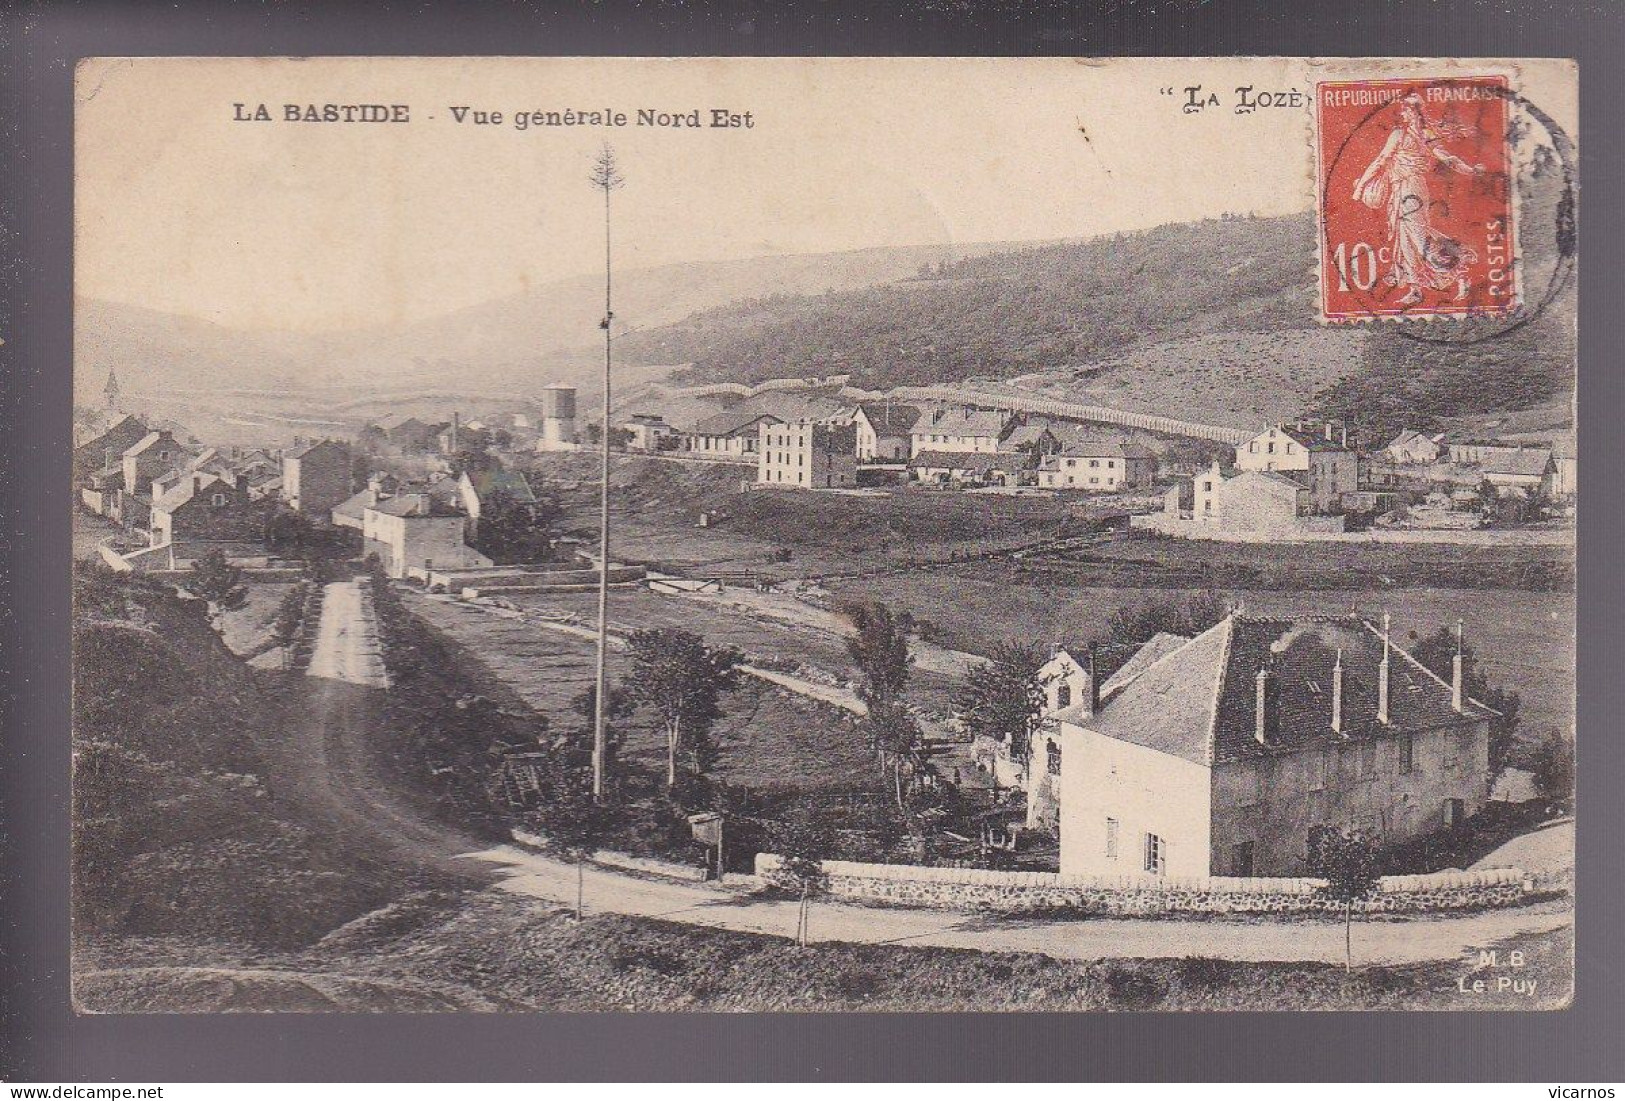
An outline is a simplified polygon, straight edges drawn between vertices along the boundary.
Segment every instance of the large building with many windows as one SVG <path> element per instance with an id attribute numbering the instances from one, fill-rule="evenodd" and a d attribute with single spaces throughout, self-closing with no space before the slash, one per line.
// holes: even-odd
<path id="1" fill-rule="evenodd" d="M 854 424 L 805 421 L 790 423 L 774 421 L 761 423 L 757 450 L 759 484 L 771 486 L 828 489 L 856 487 L 857 482 L 856 446 L 858 429 Z"/>
<path id="2" fill-rule="evenodd" d="M 1404 842 L 1456 823 L 1480 810 L 1489 793 L 1488 724 L 1494 712 L 1463 695 L 1460 657 L 1450 681 L 1437 676 L 1392 642 L 1387 629 L 1354 616 L 1255 618 L 1236 613 L 1143 666 L 1097 706 L 1088 698 L 1053 716 L 1060 731 L 1060 866 L 1063 874 L 1187 876 L 1305 875 L 1311 836 L 1319 826 L 1358 831 L 1386 843 Z"/>

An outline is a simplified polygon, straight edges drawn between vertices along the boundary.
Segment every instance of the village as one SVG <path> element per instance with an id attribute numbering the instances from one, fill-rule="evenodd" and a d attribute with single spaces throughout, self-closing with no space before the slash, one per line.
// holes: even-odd
<path id="1" fill-rule="evenodd" d="M 844 399 L 843 379 L 754 388 L 683 425 L 654 408 L 629 410 L 610 424 L 627 536 L 606 561 L 579 520 L 603 424 L 578 417 L 577 392 L 566 384 L 543 388 L 534 400 L 463 414 L 384 414 L 346 436 L 298 439 L 292 447 L 193 439 L 182 425 L 129 411 L 112 374 L 75 448 L 76 503 L 95 544 L 83 548 L 101 570 L 148 577 L 232 606 L 227 631 L 258 642 L 249 655 L 260 666 L 388 689 L 392 661 L 376 620 L 393 605 L 466 652 L 505 691 L 550 719 L 554 740 L 541 746 L 494 742 L 482 756 L 423 762 L 431 777 L 470 767 L 480 774 L 437 784 L 457 791 L 454 814 L 495 815 L 537 840 L 555 778 L 559 715 L 580 706 L 581 670 L 602 570 L 610 597 L 626 802 L 648 818 L 603 827 L 600 860 L 724 880 L 785 881 L 787 844 L 819 852 L 831 894 L 901 905 L 1289 912 L 1320 907 L 1313 878 L 1351 844 L 1389 877 L 1370 903 L 1399 910 L 1482 906 L 1561 890 L 1564 867 L 1518 867 L 1495 850 L 1562 818 L 1573 762 L 1568 735 L 1529 730 L 1541 690 L 1474 658 L 1493 645 L 1463 628 L 1467 607 L 1399 632 L 1382 602 L 1299 600 L 1294 606 L 1207 590 L 1102 609 L 1098 622 L 1021 634 L 1019 612 L 959 623 L 945 636 L 916 611 L 843 590 L 826 550 L 759 545 L 760 552 L 688 562 L 643 552 L 686 526 L 694 537 L 729 537 L 737 512 L 791 493 L 831 507 L 945 515 L 954 500 L 1022 510 L 1014 530 L 953 545 L 935 560 L 1017 568 L 1121 544 L 1327 544 L 1380 551 L 1386 542 L 1496 551 L 1571 541 L 1576 472 L 1572 437 L 1488 439 L 1404 432 L 1371 451 L 1356 445 L 1343 423 L 1271 424 L 1254 434 L 1147 418 L 1130 425 L 991 405 L 889 396 Z M 640 743 L 633 705 L 670 719 L 657 693 L 637 683 L 688 642 L 718 672 L 686 735 Z M 655 511 L 635 496 L 672 473 L 724 489 L 694 505 L 676 504 L 666 527 L 642 532 Z M 946 868 L 1039 878 L 929 885 Z M 886 559 L 890 573 L 927 578 L 931 556 Z M 1518 691 L 1537 697 L 1518 733 Z M 748 718 L 735 720 L 733 698 L 752 699 Z M 798 775 L 782 772 L 787 737 Z"/>

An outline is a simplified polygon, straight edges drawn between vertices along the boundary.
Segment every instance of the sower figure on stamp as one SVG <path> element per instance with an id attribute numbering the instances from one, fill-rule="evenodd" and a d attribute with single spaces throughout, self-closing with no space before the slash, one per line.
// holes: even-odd
<path id="1" fill-rule="evenodd" d="M 1354 199 L 1372 209 L 1387 209 L 1388 245 L 1393 265 L 1385 280 L 1404 292 L 1398 304 L 1411 305 L 1421 302 L 1423 290 L 1442 291 L 1454 285 L 1456 301 L 1465 298 L 1470 285 L 1466 268 L 1478 259 L 1471 249 L 1433 226 L 1428 176 L 1436 161 L 1462 175 L 1483 174 L 1484 165 L 1471 165 L 1442 147 L 1445 137 L 1466 137 L 1473 131 L 1448 122 L 1429 123 L 1423 112 L 1421 97 L 1413 92 L 1399 100 L 1400 120 L 1377 155 L 1354 184 Z"/>

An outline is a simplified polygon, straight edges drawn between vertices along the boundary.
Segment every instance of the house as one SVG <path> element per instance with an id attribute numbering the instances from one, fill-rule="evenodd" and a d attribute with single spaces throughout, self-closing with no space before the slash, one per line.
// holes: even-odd
<path id="1" fill-rule="evenodd" d="M 196 470 L 153 498 L 150 515 L 151 541 L 154 546 L 200 543 L 257 544 L 263 542 L 266 522 L 273 507 L 272 502 L 252 497 L 245 477 L 231 479 Z"/>
<path id="2" fill-rule="evenodd" d="M 1484 459 L 1481 466 L 1483 480 L 1490 482 L 1502 497 L 1518 493 L 1533 492 L 1542 496 L 1551 496 L 1556 478 L 1557 469 L 1551 449 L 1537 447 L 1521 448 L 1510 451 L 1498 451 Z"/>
<path id="3" fill-rule="evenodd" d="M 923 484 L 948 485 L 1018 485 L 1027 466 L 1027 458 L 1022 455 L 991 452 L 939 451 L 927 450 L 918 453 L 907 462 L 911 477 Z"/>
<path id="4" fill-rule="evenodd" d="M 1251 617 L 1236 613 L 1151 663 L 1093 712 L 1058 715 L 1065 766 L 1061 774 L 1060 861 L 1062 874 L 1125 876 L 1289 876 L 1306 874 L 1311 834 L 1320 827 L 1363 830 L 1387 843 L 1401 843 L 1459 823 L 1482 807 L 1489 794 L 1489 709 L 1465 697 L 1459 654 L 1452 679 L 1441 679 L 1392 642 L 1385 619 L 1380 627 L 1355 616 Z"/>
<path id="5" fill-rule="evenodd" d="M 500 495 L 517 504 L 531 505 L 538 502 L 523 472 L 498 466 L 493 466 L 474 472 L 465 470 L 457 479 L 457 498 L 460 507 L 469 519 L 468 533 L 471 538 L 476 532 L 482 508 L 494 496 Z"/>
<path id="6" fill-rule="evenodd" d="M 1441 433 L 1430 436 L 1414 430 L 1404 429 L 1379 453 L 1385 461 L 1398 465 L 1427 465 L 1438 461 L 1443 451 L 1442 442 L 1444 438 Z"/>
<path id="7" fill-rule="evenodd" d="M 164 429 L 150 432 L 122 453 L 124 492 L 140 496 L 150 496 L 152 480 L 182 466 L 193 457 L 194 452 L 177 441 L 172 430 Z"/>
<path id="8" fill-rule="evenodd" d="M 1271 427 L 1237 446 L 1234 465 L 1241 471 L 1264 471 L 1303 474 L 1315 512 L 1326 512 L 1336 508 L 1343 494 L 1359 489 L 1359 465 L 1356 453 L 1346 445 L 1346 433 L 1338 426 L 1329 422 L 1317 433 L 1302 425 Z"/>
<path id="9" fill-rule="evenodd" d="M 293 510 L 327 517 L 333 508 L 350 497 L 354 489 L 354 465 L 350 444 L 341 441 L 326 439 L 292 450 L 283 454 L 281 496 Z"/>
<path id="10" fill-rule="evenodd" d="M 333 508 L 330 514 L 331 522 L 336 526 L 346 527 L 359 531 L 364 530 L 364 514 L 367 508 L 393 497 L 400 488 L 400 480 L 385 472 L 375 472 L 369 476 L 367 486 Z"/>
<path id="11" fill-rule="evenodd" d="M 363 508 L 364 553 L 376 554 L 385 572 L 393 578 L 407 577 L 409 570 L 460 569 L 493 565 L 492 560 L 465 544 L 465 515 L 426 492 L 412 490 Z"/>
<path id="12" fill-rule="evenodd" d="M 923 452 L 994 453 L 1013 425 L 1013 418 L 1008 413 L 967 408 L 939 408 L 923 414 L 910 430 L 910 457 L 917 456 Z"/>
<path id="13" fill-rule="evenodd" d="M 1130 517 L 1130 524 L 1188 538 L 1230 538 L 1255 541 L 1313 533 L 1334 533 L 1346 530 L 1344 516 L 1318 514 L 1303 470 L 1291 474 L 1274 471 L 1241 470 L 1228 473 L 1216 462 L 1207 472 L 1169 488 L 1163 495 L 1163 510 L 1154 514 Z"/>
<path id="14" fill-rule="evenodd" d="M 76 446 L 73 452 L 73 468 L 76 479 L 120 462 L 126 451 L 147 437 L 152 431 L 146 421 L 135 415 L 125 414 L 116 418 L 99 433 Z"/>
<path id="15" fill-rule="evenodd" d="M 429 423 L 413 416 L 397 414 L 388 414 L 374 421 L 363 430 L 363 435 L 384 439 L 403 452 L 424 452 L 433 450 L 437 447 L 439 433 L 448 426 L 443 422 Z"/>
<path id="16" fill-rule="evenodd" d="M 810 422 L 787 423 L 762 421 L 759 425 L 758 462 L 758 484 L 826 489 L 854 487 L 857 483 L 856 445 L 859 429 L 855 423 L 841 424 Z"/>
<path id="17" fill-rule="evenodd" d="M 1577 493 L 1577 451 L 1574 433 L 1563 433 L 1554 438 L 1552 446 L 1552 454 L 1554 467 L 1550 491 L 1550 495 L 1555 498 L 1566 499 L 1575 497 Z"/>
<path id="18" fill-rule="evenodd" d="M 701 420 L 685 438 L 685 450 L 700 456 L 738 460 L 755 460 L 760 446 L 762 424 L 784 423 L 779 417 L 767 413 L 747 412 L 720 413 Z"/>
<path id="19" fill-rule="evenodd" d="M 666 422 L 662 416 L 655 414 L 635 413 L 620 426 L 626 437 L 628 450 L 655 452 L 671 449 L 677 444 L 678 430 Z"/>
<path id="20" fill-rule="evenodd" d="M 882 402 L 860 402 L 852 414 L 852 423 L 857 427 L 856 456 L 860 462 L 905 462 L 912 456 L 911 433 L 923 414 L 917 406 L 897 404 L 887 400 Z"/>
<path id="21" fill-rule="evenodd" d="M 1051 489 L 1075 489 L 1090 492 L 1110 492 L 1151 487 L 1156 468 L 1156 457 L 1151 451 L 1137 444 L 1112 442 L 1077 442 L 1057 453 L 1044 456 L 1039 462 L 1038 485 Z"/>

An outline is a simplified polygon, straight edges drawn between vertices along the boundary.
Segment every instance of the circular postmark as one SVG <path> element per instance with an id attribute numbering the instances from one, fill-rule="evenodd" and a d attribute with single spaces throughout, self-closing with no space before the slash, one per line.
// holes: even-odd
<path id="1" fill-rule="evenodd" d="M 1548 114 L 1496 76 L 1332 82 L 1317 86 L 1318 220 L 1321 318 L 1331 322 L 1393 320 L 1399 335 L 1428 344 L 1468 345 L 1496 339 L 1525 326 L 1542 314 L 1571 281 L 1576 263 L 1575 201 L 1576 165 L 1573 141 Z M 1413 324 L 1446 319 L 1449 324 Z"/>

